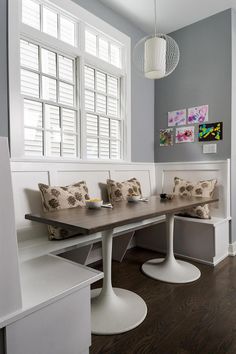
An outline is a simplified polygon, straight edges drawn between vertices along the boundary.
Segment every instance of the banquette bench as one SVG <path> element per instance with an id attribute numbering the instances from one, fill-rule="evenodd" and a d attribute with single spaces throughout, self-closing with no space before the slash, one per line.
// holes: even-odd
<path id="1" fill-rule="evenodd" d="M 164 191 L 171 194 L 173 187 L 173 181 L 175 176 L 196 182 L 200 180 L 216 178 L 217 182 L 216 193 L 220 200 L 211 210 L 212 218 L 209 220 L 181 217 L 176 216 L 175 229 L 175 253 L 208 264 L 215 265 L 228 255 L 230 211 L 230 160 L 215 162 L 154 164 L 150 163 L 84 163 L 76 164 L 72 162 L 61 163 L 57 162 L 27 162 L 11 161 L 16 222 L 19 248 L 19 256 L 21 260 L 28 260 L 46 254 L 59 254 L 83 264 L 88 264 L 101 258 L 101 251 L 98 247 L 101 240 L 101 234 L 99 233 L 89 236 L 77 237 L 62 241 L 47 241 L 47 227 L 24 219 L 25 213 L 37 213 L 42 209 L 37 183 L 42 183 L 54 185 L 67 185 L 84 179 L 87 183 L 91 197 L 102 197 L 103 201 L 107 199 L 105 183 L 108 178 L 120 181 L 135 177 L 140 180 L 144 197 Z M 113 259 L 121 261 L 128 247 L 134 245 L 163 252 L 165 252 L 165 216 L 115 229 L 114 239 Z"/>
<path id="2" fill-rule="evenodd" d="M 156 184 L 157 193 L 165 192 L 170 193 L 173 191 L 173 182 L 175 176 L 194 182 L 213 179 L 217 179 L 215 194 L 219 198 L 219 202 L 210 206 L 211 214 L 211 219 L 201 219 L 179 216 L 175 216 L 175 254 L 183 257 L 192 259 L 199 262 L 215 266 L 229 254 L 229 233 L 231 216 L 230 211 L 230 160 L 222 161 L 194 162 L 185 163 L 181 162 L 169 163 L 160 163 L 156 164 L 156 176 L 157 186 Z M 166 248 L 165 227 L 164 222 L 154 227 L 147 228 L 145 235 L 138 232 L 136 234 L 136 244 L 137 246 L 161 252 L 165 252 Z"/>

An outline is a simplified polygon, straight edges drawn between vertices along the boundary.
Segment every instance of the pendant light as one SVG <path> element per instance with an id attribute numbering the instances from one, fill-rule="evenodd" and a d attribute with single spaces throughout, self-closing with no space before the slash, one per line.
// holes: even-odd
<path id="1" fill-rule="evenodd" d="M 151 79 L 159 79 L 165 77 L 169 75 L 174 71 L 178 64 L 179 60 L 179 49 L 177 44 L 174 39 L 167 35 L 163 34 L 157 33 L 157 13 L 156 6 L 157 8 L 156 0 L 154 0 L 155 27 L 154 35 L 150 35 L 143 38 L 135 45 L 133 52 L 133 61 L 135 66 L 146 78 Z"/>

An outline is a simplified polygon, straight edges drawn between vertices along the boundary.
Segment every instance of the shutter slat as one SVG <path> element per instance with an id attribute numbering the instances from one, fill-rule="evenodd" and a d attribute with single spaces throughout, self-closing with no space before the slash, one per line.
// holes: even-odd
<path id="1" fill-rule="evenodd" d="M 109 137 L 109 119 L 107 118 L 100 117 L 99 124 L 99 135 L 102 136 Z"/>
<path id="2" fill-rule="evenodd" d="M 107 62 L 108 62 L 109 58 L 109 44 L 107 40 L 103 38 L 99 38 L 99 58 Z"/>
<path id="3" fill-rule="evenodd" d="M 60 39 L 65 42 L 74 46 L 75 44 L 75 23 L 72 21 L 68 19 L 63 16 L 60 16 Z"/>
<path id="4" fill-rule="evenodd" d="M 97 55 L 97 36 L 93 33 L 89 31 L 86 28 L 85 33 L 85 50 L 86 52 L 91 54 L 95 56 Z"/>
<path id="5" fill-rule="evenodd" d="M 87 131 L 87 135 L 96 135 L 97 137 L 98 133 L 98 117 L 96 115 L 88 114 L 86 116 L 86 123 Z"/>
<path id="6" fill-rule="evenodd" d="M 121 48 L 118 46 L 114 44 L 111 44 L 110 47 L 110 60 L 111 64 L 119 68 L 121 68 Z"/>
<path id="7" fill-rule="evenodd" d="M 41 51 L 42 70 L 43 73 L 53 76 L 56 76 L 56 54 L 53 52 L 42 48 Z"/>
<path id="8" fill-rule="evenodd" d="M 20 40 L 20 52 L 21 62 L 21 66 L 28 67 L 29 69 L 38 70 L 39 66 L 38 53 L 38 46 L 28 42 L 24 40 Z"/>
<path id="9" fill-rule="evenodd" d="M 24 99 L 24 123 L 26 126 L 30 126 L 36 128 L 42 128 L 42 103 Z"/>
<path id="10" fill-rule="evenodd" d="M 76 137 L 75 135 L 71 135 L 64 133 L 63 136 L 62 154 L 65 157 L 75 157 L 77 154 L 77 148 Z"/>
<path id="11" fill-rule="evenodd" d="M 61 154 L 61 134 L 58 132 L 46 132 L 46 152 L 47 156 L 55 157 L 59 157 Z"/>
<path id="12" fill-rule="evenodd" d="M 65 109 L 63 109 L 62 112 L 62 118 L 63 130 L 75 133 L 77 132 L 76 119 L 76 112 L 71 110 Z"/>
<path id="13" fill-rule="evenodd" d="M 86 90 L 85 91 L 85 110 L 92 111 L 94 111 L 94 104 L 95 100 L 94 97 L 94 93 L 90 91 Z"/>
<path id="14" fill-rule="evenodd" d="M 109 151 L 110 151 L 109 146 L 109 140 L 100 139 L 99 144 L 99 157 L 103 159 L 109 159 L 109 154 L 110 156 Z"/>
<path id="15" fill-rule="evenodd" d="M 40 7 L 39 3 L 36 2 L 31 0 L 22 0 L 22 22 L 36 29 L 40 30 Z"/>
<path id="16" fill-rule="evenodd" d="M 108 96 L 107 111 L 107 115 L 114 116 L 114 117 L 118 117 L 118 101 L 116 99 L 109 97 Z"/>
<path id="17" fill-rule="evenodd" d="M 96 90 L 101 92 L 106 93 L 107 90 L 106 85 L 106 74 L 102 73 L 98 71 L 96 73 Z"/>
<path id="18" fill-rule="evenodd" d="M 111 138 L 120 139 L 120 122 L 115 120 L 110 120 L 110 136 Z"/>
<path id="19" fill-rule="evenodd" d="M 96 111 L 99 113 L 106 114 L 106 107 L 107 103 L 105 102 L 107 101 L 106 96 L 99 94 L 97 94 L 96 97 Z"/>
<path id="20" fill-rule="evenodd" d="M 46 104 L 45 107 L 45 128 L 48 129 L 56 130 L 60 130 L 60 122 L 59 107 L 51 105 Z"/>
<path id="21" fill-rule="evenodd" d="M 30 156 L 42 156 L 43 154 L 43 148 L 42 131 L 34 129 L 26 128 L 25 127 L 24 133 L 25 137 L 24 142 L 24 147 L 25 155 Z"/>
<path id="22" fill-rule="evenodd" d="M 51 101 L 56 102 L 57 97 L 57 93 L 56 80 L 43 76 L 42 79 L 42 95 L 43 99 L 45 99 Z"/>
<path id="23" fill-rule="evenodd" d="M 26 95 L 28 96 L 37 97 L 38 99 L 39 95 L 39 75 L 35 73 L 25 70 L 21 69 L 21 93 Z"/>
<path id="24" fill-rule="evenodd" d="M 110 143 L 110 150 L 111 148 L 110 157 L 112 159 L 121 159 L 121 145 L 120 141 L 115 141 L 111 140 Z"/>
<path id="25" fill-rule="evenodd" d="M 108 82 L 108 95 L 111 95 L 116 97 L 117 99 L 118 97 L 118 79 L 110 76 L 109 75 L 107 80 Z"/>
<path id="26" fill-rule="evenodd" d="M 90 159 L 97 159 L 98 157 L 98 139 L 94 138 L 87 137 L 87 158 Z"/>
<path id="27" fill-rule="evenodd" d="M 94 90 L 94 85 L 95 81 L 94 74 L 95 70 L 89 67 L 85 66 L 85 87 Z"/>
<path id="28" fill-rule="evenodd" d="M 74 78 L 74 71 L 73 64 L 73 60 L 62 56 L 59 56 L 59 78 L 63 80 L 70 81 L 68 82 L 73 82 Z"/>
<path id="29" fill-rule="evenodd" d="M 65 104 L 69 106 L 73 106 L 74 104 L 74 90 L 73 86 L 62 82 L 59 82 L 59 101 L 60 103 Z"/>
<path id="30" fill-rule="evenodd" d="M 43 7 L 43 32 L 44 32 L 56 38 L 57 38 L 58 34 L 58 28 L 57 13 L 48 8 L 44 6 Z"/>

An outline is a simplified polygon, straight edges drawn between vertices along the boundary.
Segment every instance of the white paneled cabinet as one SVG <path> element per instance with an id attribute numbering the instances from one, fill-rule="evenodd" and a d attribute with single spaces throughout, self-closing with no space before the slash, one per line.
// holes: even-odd
<path id="1" fill-rule="evenodd" d="M 43 308 L 13 323 L 6 327 L 6 340 L 7 354 L 81 354 L 86 352 L 91 344 L 90 311 L 90 293 L 89 286 L 77 292 L 67 296 L 50 305 Z"/>

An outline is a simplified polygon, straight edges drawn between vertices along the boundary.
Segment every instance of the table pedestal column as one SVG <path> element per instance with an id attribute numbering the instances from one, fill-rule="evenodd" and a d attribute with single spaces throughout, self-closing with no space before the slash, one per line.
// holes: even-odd
<path id="1" fill-rule="evenodd" d="M 174 222 L 174 214 L 170 214 L 166 216 L 166 221 L 167 245 L 167 254 L 165 259 L 162 258 L 150 260 L 143 264 L 142 269 L 144 273 L 150 277 L 161 281 L 173 283 L 186 283 L 194 281 L 198 279 L 201 274 L 199 269 L 190 263 L 175 259 L 173 249 Z"/>
<path id="2" fill-rule="evenodd" d="M 133 292 L 123 289 L 117 288 L 113 288 L 112 285 L 111 275 L 112 271 L 111 267 L 112 263 L 112 249 L 113 231 L 111 230 L 103 232 L 102 242 L 103 264 L 103 268 L 104 276 L 102 289 L 96 289 L 92 291 L 92 307 L 91 311 L 92 333 L 95 334 L 108 335 L 122 333 L 130 330 L 142 323 L 146 316 L 147 312 L 147 307 L 143 299 Z"/>

